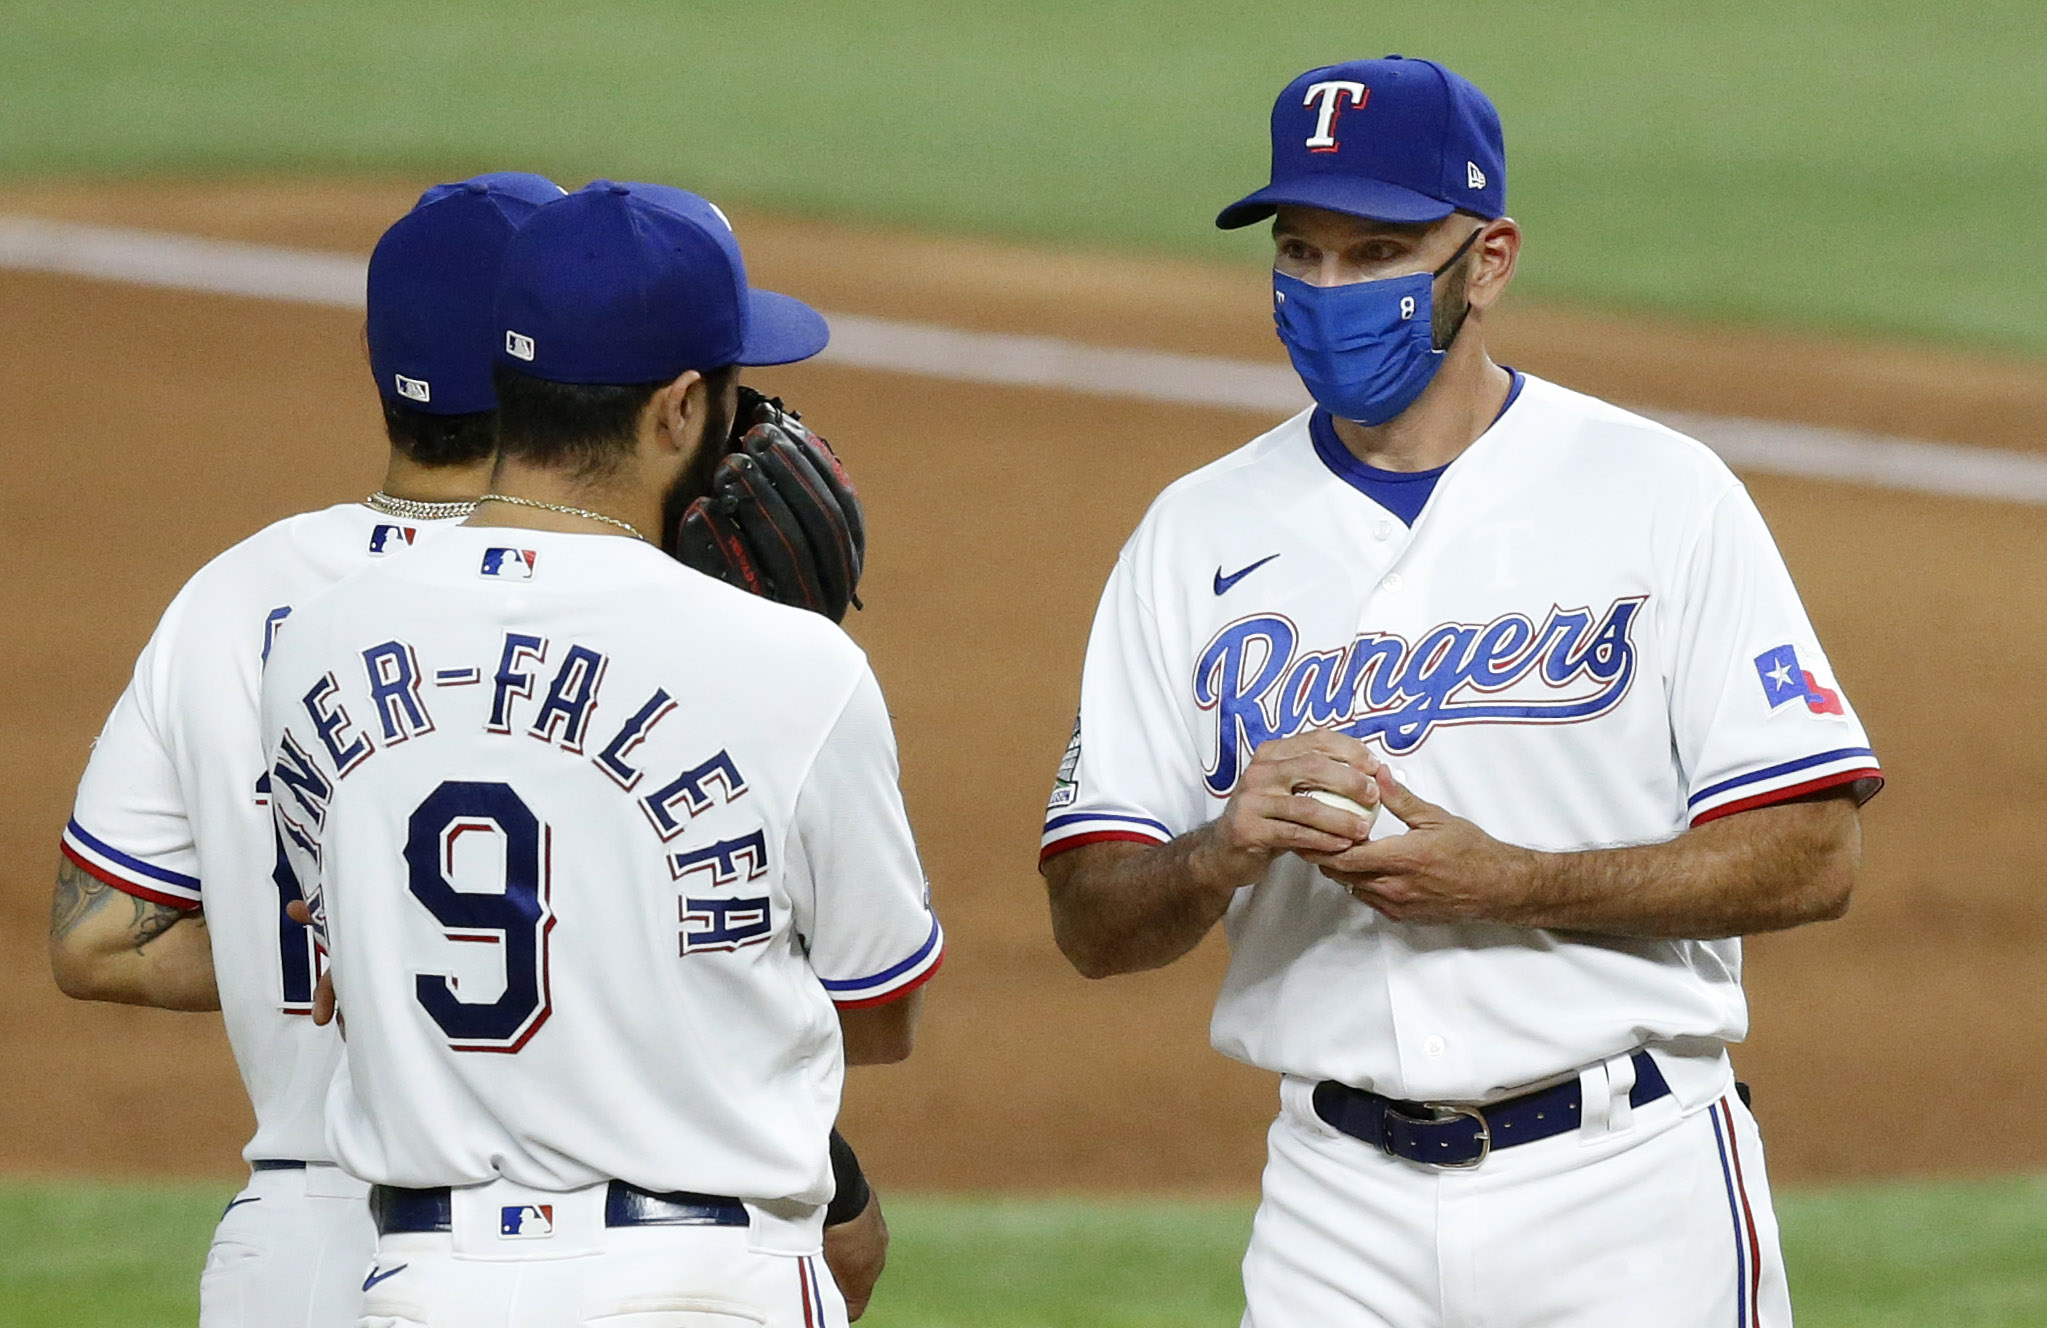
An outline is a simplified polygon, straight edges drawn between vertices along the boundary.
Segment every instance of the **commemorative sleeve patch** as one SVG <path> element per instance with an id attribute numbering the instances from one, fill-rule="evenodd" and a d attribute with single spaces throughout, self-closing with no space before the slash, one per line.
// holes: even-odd
<path id="1" fill-rule="evenodd" d="M 1758 655 L 1754 662 L 1769 707 L 1773 711 L 1790 701 L 1802 701 L 1811 713 L 1840 715 L 1845 713 L 1839 693 L 1822 685 L 1811 672 L 1802 668 L 1793 645 L 1784 644 Z"/>
<path id="2" fill-rule="evenodd" d="M 1080 720 L 1077 715 L 1069 743 L 1063 756 L 1048 803 L 1047 812 L 1072 805 L 1078 794 L 1077 769 L 1081 748 L 1081 733 Z"/>

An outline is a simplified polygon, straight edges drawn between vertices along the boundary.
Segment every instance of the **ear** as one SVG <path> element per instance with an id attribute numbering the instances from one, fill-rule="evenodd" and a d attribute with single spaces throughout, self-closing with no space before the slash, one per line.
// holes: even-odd
<path id="1" fill-rule="evenodd" d="M 688 456 L 694 454 L 700 444 L 709 413 L 708 387 L 702 375 L 696 370 L 687 370 L 657 391 L 649 403 L 647 420 L 656 436 L 655 441 L 666 449 Z"/>
<path id="2" fill-rule="evenodd" d="M 1483 311 L 1499 301 L 1514 274 L 1521 242 L 1521 232 L 1517 222 L 1511 217 L 1502 217 L 1488 224 L 1486 231 L 1475 244 L 1465 296 L 1474 311 Z"/>

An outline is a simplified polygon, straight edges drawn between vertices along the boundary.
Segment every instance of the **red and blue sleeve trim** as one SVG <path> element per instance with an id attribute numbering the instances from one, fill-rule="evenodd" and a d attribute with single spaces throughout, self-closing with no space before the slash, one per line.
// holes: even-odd
<path id="1" fill-rule="evenodd" d="M 820 982 L 836 1006 L 843 1009 L 861 1008 L 883 1004 L 900 998 L 930 980 L 942 965 L 944 954 L 943 930 L 934 915 L 929 933 L 917 951 L 902 961 L 868 977 L 837 980 L 820 978 Z"/>
<path id="2" fill-rule="evenodd" d="M 1687 804 L 1693 811 L 1691 825 L 1696 826 L 1736 813 L 1786 801 L 1849 784 L 1869 783 L 1866 790 L 1858 790 L 1858 802 L 1865 802 L 1881 788 L 1884 778 L 1869 747 L 1840 748 L 1773 765 L 1719 782 L 1691 795 Z M 1843 768 L 1825 771 L 1806 779 L 1757 790 L 1749 796 L 1730 798 L 1726 795 L 1831 765 Z"/>
<path id="3" fill-rule="evenodd" d="M 63 833 L 61 847 L 64 855 L 82 869 L 114 888 L 151 902 L 186 908 L 197 907 L 201 902 L 201 884 L 200 879 L 160 867 L 117 849 L 89 833 L 74 818 L 68 822 Z"/>
<path id="4" fill-rule="evenodd" d="M 1059 854 L 1092 843 L 1122 841 L 1153 845 L 1169 842 L 1175 836 L 1165 824 L 1152 818 L 1132 814 L 1109 812 L 1078 812 L 1052 817 L 1046 821 L 1041 842 L 1040 865 Z"/>
<path id="5" fill-rule="evenodd" d="M 1044 829 L 1047 835 L 1071 827 L 1085 824 L 1106 823 L 1121 825 L 1148 830 L 1165 839 L 1173 838 L 1171 832 L 1162 822 L 1146 817 L 1126 814 L 1102 812 L 1080 812 L 1050 818 L 1046 821 Z"/>

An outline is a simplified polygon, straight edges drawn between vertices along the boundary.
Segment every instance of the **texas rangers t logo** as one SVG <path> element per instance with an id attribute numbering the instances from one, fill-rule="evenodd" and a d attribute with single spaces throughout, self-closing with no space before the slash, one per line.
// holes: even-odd
<path id="1" fill-rule="evenodd" d="M 1630 632 L 1646 596 L 1616 599 L 1596 622 L 1589 609 L 1551 608 L 1539 626 L 1527 615 L 1510 612 L 1484 624 L 1447 623 L 1430 629 L 1411 642 L 1393 632 L 1364 633 L 1341 649 L 1297 652 L 1298 632 L 1291 620 L 1279 614 L 1256 614 L 1223 627 L 1199 654 L 1193 681 L 1197 705 L 1216 714 L 1216 732 L 1205 783 L 1216 796 L 1228 796 L 1250 754 L 1263 742 L 1327 727 L 1359 739 L 1378 738 L 1389 755 L 1415 751 L 1439 724 L 1577 722 L 1606 713 L 1622 701 L 1635 673 L 1636 651 Z"/>
<path id="2" fill-rule="evenodd" d="M 1317 83 L 1308 88 L 1303 102 L 1303 106 L 1316 106 L 1319 100 L 1315 132 L 1305 140 L 1305 146 L 1317 153 L 1332 153 L 1338 150 L 1339 145 L 1335 135 L 1336 124 L 1342 108 L 1342 99 L 1348 96 L 1351 106 L 1362 109 L 1368 100 L 1369 91 L 1361 82 L 1337 80 Z"/>

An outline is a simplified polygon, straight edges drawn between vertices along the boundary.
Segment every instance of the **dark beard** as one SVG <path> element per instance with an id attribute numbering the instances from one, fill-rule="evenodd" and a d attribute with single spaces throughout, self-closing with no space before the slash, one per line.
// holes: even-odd
<path id="1" fill-rule="evenodd" d="M 732 418 L 725 401 L 725 393 L 713 394 L 704 435 L 697 451 L 684 471 L 663 497 L 662 512 L 663 547 L 672 552 L 677 546 L 676 539 L 683 516 L 696 499 L 711 495 L 716 468 L 732 449 Z"/>
<path id="2" fill-rule="evenodd" d="M 1470 257 L 1468 253 L 1448 276 L 1442 298 L 1432 302 L 1432 347 L 1438 351 L 1447 350 L 1459 333 L 1469 313 L 1468 290 Z"/>

